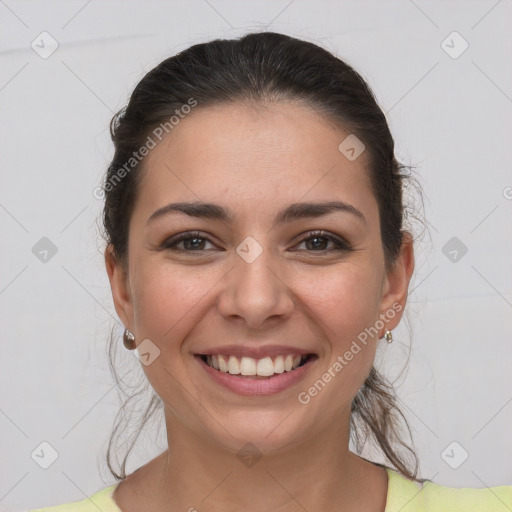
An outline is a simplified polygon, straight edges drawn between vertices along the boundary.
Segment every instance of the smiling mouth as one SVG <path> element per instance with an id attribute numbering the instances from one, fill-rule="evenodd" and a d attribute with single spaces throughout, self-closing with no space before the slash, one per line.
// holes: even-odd
<path id="1" fill-rule="evenodd" d="M 238 357 L 231 355 L 217 354 L 219 355 L 201 354 L 196 355 L 209 367 L 220 372 L 236 376 L 257 379 L 267 379 L 283 373 L 291 372 L 313 360 L 319 357 L 315 354 L 310 354 L 301 355 L 289 354 L 279 355 L 275 357 L 265 357 L 260 359 L 256 359 L 251 357 Z"/>

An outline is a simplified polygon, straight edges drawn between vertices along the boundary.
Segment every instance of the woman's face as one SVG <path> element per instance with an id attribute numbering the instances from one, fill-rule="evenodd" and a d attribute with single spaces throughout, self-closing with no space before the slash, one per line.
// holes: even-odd
<path id="1" fill-rule="evenodd" d="M 341 143 L 351 134 L 338 131 L 307 106 L 293 103 L 279 103 L 257 113 L 240 103 L 193 110 L 145 157 L 138 197 L 129 225 L 128 271 L 126 276 L 106 250 L 106 260 L 116 309 L 125 326 L 135 334 L 144 370 L 152 386 L 165 403 L 168 429 L 184 428 L 212 442 L 237 451 L 249 441 L 263 451 L 305 441 L 331 428 L 348 427 L 351 402 L 371 369 L 379 336 L 398 325 L 413 267 L 412 244 L 405 245 L 394 272 L 386 273 L 380 232 L 378 206 L 370 187 L 365 151 L 359 156 Z M 174 209 L 154 215 L 171 203 L 215 204 L 190 215 Z M 302 354 L 307 364 L 288 371 L 290 362 L 297 364 Z M 309 207 L 305 205 L 338 203 L 338 208 Z M 173 243 L 172 237 L 188 232 L 189 239 Z M 242 375 L 235 372 L 252 373 L 255 367 L 262 375 Z M 220 369 L 208 367 L 210 361 Z"/>

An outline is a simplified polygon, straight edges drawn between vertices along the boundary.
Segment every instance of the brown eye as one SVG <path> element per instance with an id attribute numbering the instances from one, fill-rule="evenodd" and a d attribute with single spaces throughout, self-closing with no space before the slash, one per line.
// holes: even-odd
<path id="1" fill-rule="evenodd" d="M 323 231 L 318 231 L 307 234 L 309 235 L 300 241 L 300 244 L 305 243 L 307 252 L 318 252 L 347 251 L 352 249 L 344 240 L 333 235 L 328 234 Z M 325 246 L 328 246 L 329 242 L 333 244 L 334 248 L 329 249 Z"/>
<path id="2" fill-rule="evenodd" d="M 212 243 L 205 237 L 201 236 L 201 233 L 197 232 L 188 232 L 184 233 L 181 233 L 165 240 L 159 249 L 167 249 L 186 252 L 203 252 L 205 243 Z M 177 246 L 182 243 L 184 244 L 181 248 Z"/>

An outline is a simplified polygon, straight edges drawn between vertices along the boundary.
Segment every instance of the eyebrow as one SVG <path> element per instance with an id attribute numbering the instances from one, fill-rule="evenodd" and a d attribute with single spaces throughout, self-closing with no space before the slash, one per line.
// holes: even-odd
<path id="1" fill-rule="evenodd" d="M 289 205 L 283 209 L 277 214 L 272 227 L 281 224 L 291 222 L 298 219 L 309 218 L 316 218 L 327 215 L 334 212 L 342 212 L 352 214 L 366 224 L 367 222 L 362 212 L 353 206 L 345 202 L 339 201 L 326 201 L 328 202 L 311 203 L 294 203 Z M 147 224 L 163 216 L 173 213 L 182 213 L 192 217 L 216 220 L 232 225 L 236 219 L 236 215 L 227 208 L 213 203 L 194 202 L 190 203 L 182 202 L 178 203 L 171 203 L 155 211 L 148 219 Z"/>

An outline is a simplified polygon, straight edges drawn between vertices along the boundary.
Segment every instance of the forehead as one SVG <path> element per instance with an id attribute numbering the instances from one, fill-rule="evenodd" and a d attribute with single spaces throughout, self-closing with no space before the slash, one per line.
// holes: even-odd
<path id="1" fill-rule="evenodd" d="M 175 200 L 203 200 L 230 204 L 256 212 L 258 207 L 268 211 L 269 204 L 281 205 L 304 200 L 343 200 L 361 205 L 373 199 L 366 164 L 368 156 L 364 153 L 352 162 L 337 148 L 350 133 L 337 128 L 307 105 L 294 102 L 280 102 L 256 110 L 248 105 L 237 103 L 194 108 L 192 112 L 181 119 L 144 159 L 141 171 L 142 177 L 138 196 L 146 218 L 157 208 Z"/>

